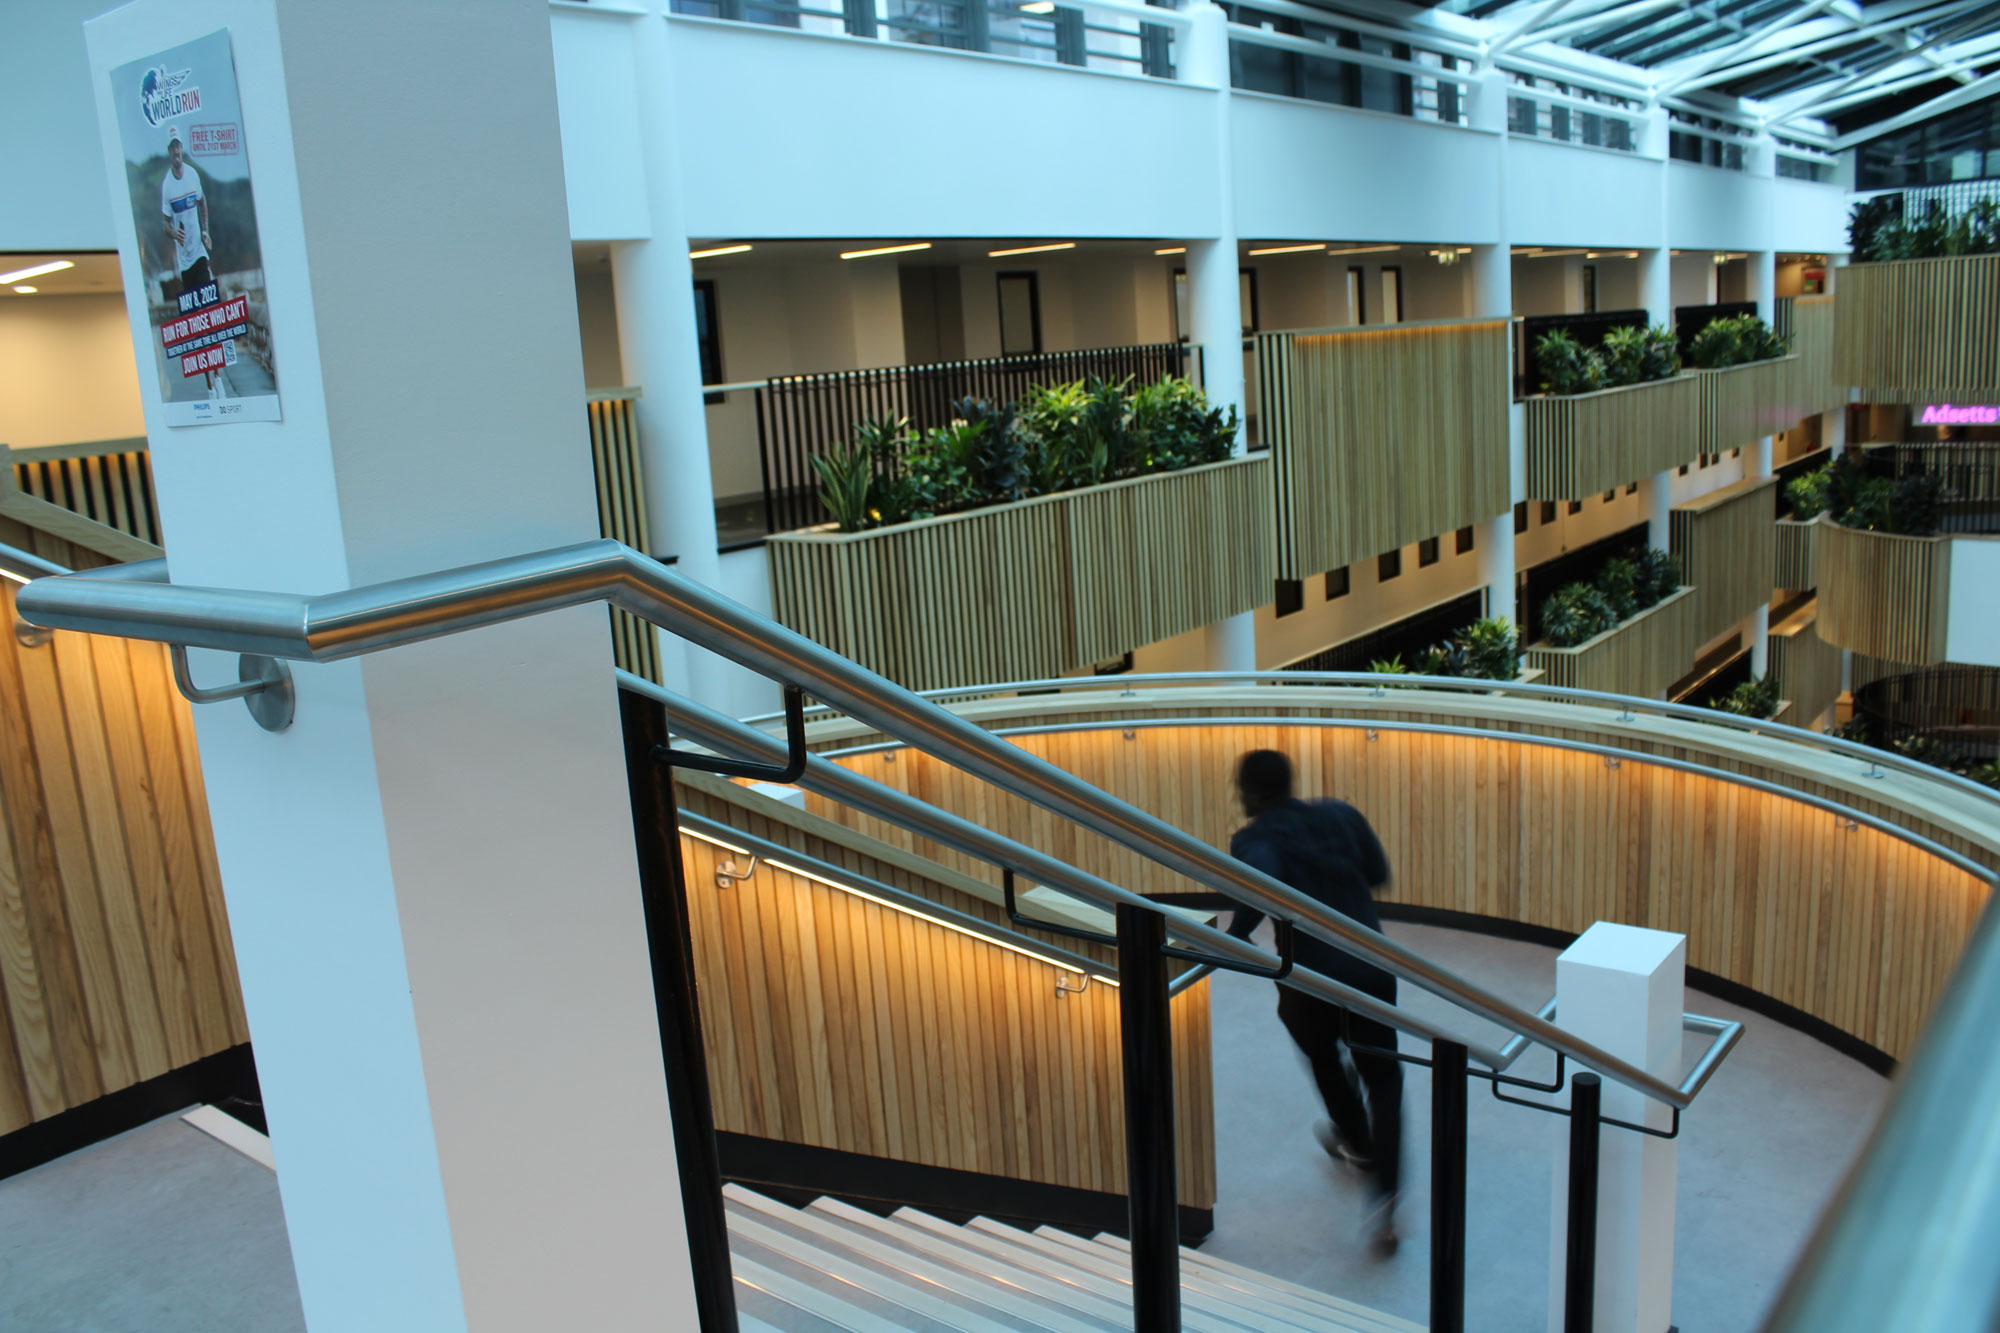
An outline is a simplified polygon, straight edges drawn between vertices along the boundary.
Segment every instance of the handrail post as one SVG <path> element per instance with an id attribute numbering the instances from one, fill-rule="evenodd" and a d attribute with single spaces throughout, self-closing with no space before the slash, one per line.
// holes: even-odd
<path id="1" fill-rule="evenodd" d="M 1164 920 L 1158 910 L 1122 903 L 1116 908 L 1128 1198 L 1132 1275 L 1134 1328 L 1145 1333 L 1176 1333 L 1181 1327 L 1178 1209 L 1170 1018 Z"/>
<path id="2" fill-rule="evenodd" d="M 1464 1333 L 1467 1199 L 1468 1050 L 1461 1042 L 1434 1041 L 1432 1052 L 1431 1232 L 1430 1333 Z"/>
<path id="3" fill-rule="evenodd" d="M 1600 1077 L 1589 1073 L 1578 1073 L 1572 1081 L 1567 1192 L 1567 1231 L 1564 1277 L 1564 1333 L 1590 1333 L 1593 1327 L 1598 1210 L 1601 1097 Z"/>
<path id="4" fill-rule="evenodd" d="M 696 987 L 689 915 L 672 769 L 654 762 L 653 750 L 669 740 L 663 709 L 657 703 L 623 691 L 620 698 L 646 932 L 694 1288 L 701 1333 L 739 1333 L 719 1158 Z"/>

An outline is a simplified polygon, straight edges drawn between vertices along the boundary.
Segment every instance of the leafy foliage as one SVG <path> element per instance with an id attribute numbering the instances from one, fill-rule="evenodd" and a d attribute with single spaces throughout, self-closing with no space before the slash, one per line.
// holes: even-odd
<path id="1" fill-rule="evenodd" d="M 1549 643 L 1557 647 L 1574 647 L 1615 626 L 1618 622 L 1601 592 L 1590 584 L 1579 582 L 1566 585 L 1551 596 L 1544 605 L 1542 619 L 1544 635 Z"/>
<path id="2" fill-rule="evenodd" d="M 1789 352 L 1789 341 L 1779 335 L 1758 316 L 1746 315 L 1714 319 L 1690 341 L 1687 360 L 1699 369 L 1721 369 L 1784 356 Z"/>
<path id="3" fill-rule="evenodd" d="M 1675 377 L 1682 373 L 1682 360 L 1678 347 L 1677 335 L 1672 328 L 1662 325 L 1646 329 L 1640 376 L 1642 383 Z"/>
<path id="4" fill-rule="evenodd" d="M 1584 348 L 1567 330 L 1557 329 L 1542 336 L 1536 343 L 1536 359 L 1542 375 L 1541 391 L 1548 394 L 1569 395 L 1591 392 L 1604 387 L 1605 375 L 1604 361 L 1595 350 Z"/>
<path id="5" fill-rule="evenodd" d="M 1679 559 L 1663 549 L 1648 547 L 1634 558 L 1637 574 L 1633 588 L 1636 605 L 1639 610 L 1649 609 L 1677 591 L 1681 585 L 1681 569 Z"/>
<path id="6" fill-rule="evenodd" d="M 1779 695 L 1779 680 L 1769 673 L 1757 679 L 1739 684 L 1729 694 L 1711 704 L 1716 710 L 1753 718 L 1769 719 L 1775 716 L 1781 702 Z"/>
<path id="7" fill-rule="evenodd" d="M 1834 521 L 1844 527 L 1902 535 L 1923 536 L 1936 532 L 1941 518 L 1941 481 L 1937 473 L 1915 473 L 1900 479 L 1871 475 L 1858 451 L 1848 451 L 1830 465 L 1827 471 L 1827 509 Z"/>
<path id="8" fill-rule="evenodd" d="M 1640 573 L 1637 564 L 1629 559 L 1615 558 L 1607 561 L 1599 573 L 1597 586 L 1616 623 L 1629 618 L 1638 610 L 1637 586 Z"/>
<path id="9" fill-rule="evenodd" d="M 1914 216 L 1900 216 L 1893 197 L 1880 196 L 1857 204 L 1850 214 L 1849 230 L 1850 248 L 1856 261 L 1875 262 L 2000 253 L 2000 202 L 1983 198 L 1957 214 L 1948 213 L 1940 202 L 1932 201 L 1924 211 Z"/>
<path id="10" fill-rule="evenodd" d="M 1795 476 L 1784 485 L 1784 498 L 1794 520 L 1803 522 L 1812 520 L 1827 508 L 1830 489 L 1832 464 Z"/>
<path id="11" fill-rule="evenodd" d="M 1521 644 L 1512 624 L 1504 618 L 1486 618 L 1475 621 L 1454 633 L 1451 637 L 1424 650 L 1417 658 L 1413 668 L 1404 664 L 1401 655 L 1371 661 L 1368 670 L 1375 674 L 1414 675 L 1511 681 L 1519 677 Z"/>
<path id="12" fill-rule="evenodd" d="M 1550 395 L 1569 395 L 1671 378 L 1680 375 L 1682 367 L 1674 331 L 1664 327 L 1619 326 L 1604 335 L 1601 350 L 1585 348 L 1568 332 L 1559 328 L 1544 335 L 1536 342 L 1536 359 L 1542 378 L 1541 391 Z"/>
<path id="13" fill-rule="evenodd" d="M 1675 592 L 1680 586 L 1679 560 L 1665 551 L 1649 548 L 1630 558 L 1608 559 L 1593 582 L 1575 582 L 1562 587 L 1543 604 L 1542 625 L 1545 640 L 1555 647 L 1573 647 L 1613 628 Z"/>
<path id="14" fill-rule="evenodd" d="M 1631 326 L 1622 326 L 1609 331 L 1602 340 L 1602 357 L 1605 387 L 1619 387 L 1638 383 L 1642 380 L 1647 346 L 1647 329 Z"/>

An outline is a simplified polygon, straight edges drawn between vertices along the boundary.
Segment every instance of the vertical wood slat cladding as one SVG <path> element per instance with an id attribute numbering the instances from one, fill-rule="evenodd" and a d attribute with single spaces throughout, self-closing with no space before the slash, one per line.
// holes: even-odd
<path id="1" fill-rule="evenodd" d="M 610 396 L 589 400 L 587 407 L 601 534 L 646 554 L 652 554 L 645 511 L 643 465 L 632 398 Z M 656 683 L 663 683 L 656 632 L 649 625 L 625 611 L 613 608 L 609 612 L 616 666 Z"/>
<path id="2" fill-rule="evenodd" d="M 1802 358 L 1796 353 L 1784 357 L 1716 370 L 1695 371 L 1702 388 L 1704 420 L 1704 453 L 1718 455 L 1791 428 L 1805 411 L 1798 406 Z"/>
<path id="3" fill-rule="evenodd" d="M 1260 386 L 1270 423 L 1278 519 L 1278 576 L 1297 580 L 1485 519 L 1508 509 L 1509 342 L 1507 321 L 1451 322 L 1258 335 Z"/>
<path id="4" fill-rule="evenodd" d="M 1769 641 L 1769 666 L 1780 682 L 1780 694 L 1794 706 L 1786 720 L 1797 726 L 1809 726 L 1837 701 L 1840 694 L 1842 673 L 1841 648 L 1820 639 L 1815 616 L 1794 628 L 1772 631 Z"/>
<path id="5" fill-rule="evenodd" d="M 1835 333 L 1835 295 L 1794 297 L 1792 304 L 1792 349 L 1797 358 L 1794 366 L 1791 405 L 1796 418 L 1842 410 L 1847 402 L 1847 388 L 1834 376 L 1833 349 Z"/>
<path id="6" fill-rule="evenodd" d="M 1684 674 L 1702 640 L 1696 631 L 1700 589 L 1686 586 L 1657 605 L 1582 644 L 1566 648 L 1538 644 L 1527 651 L 1527 666 L 1542 669 L 1544 685 L 1656 697 Z"/>
<path id="7" fill-rule="evenodd" d="M 0 644 L 0 924 L 0 1133 L 7 1133 L 248 1040 L 188 705 L 174 689 L 166 646 L 60 632 L 43 648 L 25 648 L 9 633 Z M 76 569 L 107 563 L 94 552 L 0 516 L 0 540 Z M 5 583 L 0 615 L 14 622 L 13 583 Z"/>
<path id="8" fill-rule="evenodd" d="M 1820 630 L 1829 641 L 1855 653 L 1915 665 L 1930 665 L 1945 661 L 1951 542 L 1949 537 L 1913 537 L 1846 528 L 1823 517 L 1817 521 L 1816 568 Z"/>
<path id="9" fill-rule="evenodd" d="M 1776 523 L 1776 548 L 1774 574 L 1774 587 L 1798 591 L 1816 588 L 1816 548 L 1818 528 L 1814 522 L 1779 519 Z"/>
<path id="10" fill-rule="evenodd" d="M 1268 598 L 1272 575 L 1267 456 L 1258 455 L 855 534 L 818 530 L 774 535 L 767 544 L 778 620 L 905 686 L 920 689 L 1058 675 L 1253 608 Z"/>
<path id="11" fill-rule="evenodd" d="M 1687 463 L 1703 452 L 1703 392 L 1699 377 L 1690 374 L 1671 379 L 1569 396 L 1539 396 L 1526 399 L 1528 494 L 1536 498 L 1580 500 Z"/>
<path id="12" fill-rule="evenodd" d="M 1743 481 L 1675 507 L 1670 514 L 1672 551 L 1682 562 L 1683 578 L 1697 589 L 1696 644 L 1712 640 L 1770 601 L 1776 578 L 1775 477 Z"/>
<path id="13" fill-rule="evenodd" d="M 1868 401 L 1912 401 L 1927 395 L 1991 401 L 1986 395 L 2000 393 L 2000 254 L 1856 264 L 1840 269 L 1834 344 L 1834 376 L 1840 384 L 1861 388 Z"/>
<path id="14" fill-rule="evenodd" d="M 148 453 L 143 438 L 127 441 L 100 441 L 92 445 L 13 450 L 0 446 L 0 460 L 9 466 L 13 488 L 23 494 L 57 505 L 146 543 L 158 545 L 162 540 Z M 95 452 L 107 445 L 130 444 L 138 447 Z"/>
<path id="15" fill-rule="evenodd" d="M 750 879 L 719 890 L 714 871 L 731 854 L 689 837 L 682 841 L 717 1129 L 797 1143 L 1082 1189 L 1122 1193 L 1125 1181 L 1118 991 L 1096 981 L 1078 994 L 1058 995 L 1053 967 L 760 862 Z M 1208 986 L 1201 982 L 1173 1000 L 1172 1013 L 1180 1201 L 1206 1209 L 1216 1198 Z M 1000 924 L 1005 913 L 985 896 L 899 863 L 774 820 L 704 783 L 681 785 L 684 806 L 855 872 Z M 1064 948 L 1110 960 L 1115 951 L 1066 942 Z"/>
<path id="16" fill-rule="evenodd" d="M 1016 736 L 1014 742 L 1220 848 L 1239 821 L 1227 792 L 1230 764 L 1245 750 L 1270 747 L 1293 755 L 1303 795 L 1336 794 L 1357 804 L 1378 828 L 1394 870 L 1396 900 L 1577 932 L 1602 919 L 1687 934 L 1688 963 L 1787 1003 L 1900 1058 L 1908 1054 L 1989 896 L 1985 884 L 1945 861 L 1868 827 L 1842 828 L 1831 814 L 1782 796 L 1630 759 L 1613 769 L 1600 758 L 1494 735 L 1473 737 L 1290 724 L 1229 721 L 1142 727 L 1128 740 L 1117 721 L 1100 730 Z M 1031 836 L 1070 864 L 1144 892 L 1184 891 L 1188 884 L 1097 836 L 1048 822 L 1019 803 L 913 752 L 888 763 L 871 754 L 842 761 L 1011 836 Z M 1425 721 L 1477 725 L 1476 720 L 1433 713 Z M 1682 757 L 1706 758 L 1694 737 Z M 1578 728 L 1584 739 L 1603 739 L 1589 724 Z"/>

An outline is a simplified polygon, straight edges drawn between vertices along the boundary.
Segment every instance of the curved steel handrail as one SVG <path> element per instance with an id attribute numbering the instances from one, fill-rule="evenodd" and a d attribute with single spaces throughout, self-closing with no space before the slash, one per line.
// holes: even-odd
<path id="1" fill-rule="evenodd" d="M 37 579 L 17 593 L 17 608 L 32 624 L 295 660 L 330 662 L 579 605 L 607 602 L 775 680 L 797 684 L 856 719 L 1113 840 L 1232 899 L 1287 921 L 1512 1033 L 1522 1033 L 1605 1077 L 1679 1109 L 1693 1100 L 1682 1088 L 1563 1030 L 1185 833 L 992 735 L 983 729 L 615 541 L 604 539 L 314 597 L 126 581 L 83 574 Z"/>
<path id="2" fill-rule="evenodd" d="M 1138 686 L 1171 685 L 1212 685 L 1225 682 L 1307 684 L 1375 690 L 1413 688 L 1482 695 L 1497 695 L 1620 707 L 1624 713 L 1641 713 L 1763 735 L 1861 760 L 1875 767 L 1942 784 L 2000 806 L 2000 791 L 1896 754 L 1806 728 L 1660 700 L 1566 687 L 1454 677 L 1344 672 L 1310 672 L 1281 670 L 1123 674 L 1114 676 L 1050 678 L 922 691 L 920 697 L 942 704 L 1029 691 L 1061 693 L 1109 690 L 1128 693 Z M 835 716 L 838 711 L 822 705 L 807 710 L 808 718 Z M 744 720 L 760 727 L 780 715 L 760 714 Z"/>

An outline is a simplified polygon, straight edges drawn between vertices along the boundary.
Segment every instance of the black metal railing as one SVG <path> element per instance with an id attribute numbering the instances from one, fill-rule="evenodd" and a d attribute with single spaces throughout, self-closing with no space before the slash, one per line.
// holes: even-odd
<path id="1" fill-rule="evenodd" d="M 1865 730 L 1867 740 L 1878 747 L 1902 749 L 1918 739 L 1973 764 L 2000 760 L 2000 667 L 1945 665 L 1876 680 L 1853 690 L 1854 717 Z"/>
<path id="2" fill-rule="evenodd" d="M 771 379 L 755 393 L 767 531 L 775 533 L 817 525 L 831 518 L 818 496 L 819 480 L 810 460 L 847 446 L 860 422 L 906 417 L 918 432 L 948 424 L 956 414 L 953 404 L 970 396 L 1008 405 L 1032 387 L 1096 378 L 1152 383 L 1169 376 L 1187 374 L 1193 354 L 1184 344 L 1160 343 L 790 376 Z"/>
<path id="3" fill-rule="evenodd" d="M 1906 443 L 1867 450 L 1872 468 L 1897 480 L 1916 475 L 1934 475 L 1939 481 L 1938 533 L 2000 534 L 2000 441 L 1947 441 L 1936 443 Z"/>

